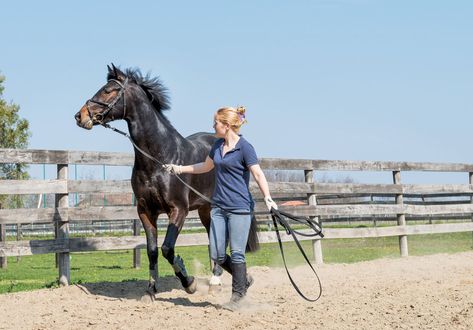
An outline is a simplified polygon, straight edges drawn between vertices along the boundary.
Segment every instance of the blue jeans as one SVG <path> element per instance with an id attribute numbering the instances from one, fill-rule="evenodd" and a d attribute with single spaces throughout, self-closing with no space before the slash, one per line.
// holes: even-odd
<path id="1" fill-rule="evenodd" d="M 209 239 L 210 243 L 210 252 L 212 260 L 220 264 L 224 263 L 226 256 L 226 248 L 230 243 L 230 253 L 232 263 L 245 263 L 245 253 L 251 222 L 251 215 L 243 215 L 233 214 L 214 206 L 211 211 L 211 222 Z M 249 209 L 239 209 L 237 210 L 231 210 L 237 212 L 249 212 Z"/>

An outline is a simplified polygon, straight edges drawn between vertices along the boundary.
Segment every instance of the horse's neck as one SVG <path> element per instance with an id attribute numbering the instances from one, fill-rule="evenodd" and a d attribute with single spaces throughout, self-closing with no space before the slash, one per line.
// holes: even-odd
<path id="1" fill-rule="evenodd" d="M 177 158 L 182 146 L 189 142 L 183 137 L 178 132 L 163 115 L 158 113 L 149 105 L 145 105 L 136 110 L 133 117 L 127 120 L 130 134 L 133 141 L 140 149 L 157 158 L 164 163 L 175 162 Z M 147 156 L 137 154 L 137 157 Z"/>

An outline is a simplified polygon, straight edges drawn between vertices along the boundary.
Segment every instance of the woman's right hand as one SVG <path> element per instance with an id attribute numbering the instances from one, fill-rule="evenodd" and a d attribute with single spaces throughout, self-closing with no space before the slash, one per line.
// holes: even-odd
<path id="1" fill-rule="evenodd" d="M 182 166 L 180 165 L 170 164 L 166 164 L 162 166 L 168 173 L 178 175 L 182 173 Z"/>

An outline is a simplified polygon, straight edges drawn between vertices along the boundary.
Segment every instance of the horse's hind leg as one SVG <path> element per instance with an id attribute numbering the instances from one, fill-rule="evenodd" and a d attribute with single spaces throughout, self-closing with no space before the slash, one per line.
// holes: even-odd
<path id="1" fill-rule="evenodd" d="M 147 291 L 153 299 L 157 292 L 158 270 L 158 263 L 157 232 L 156 221 L 157 215 L 152 215 L 150 211 L 147 209 L 145 200 L 140 198 L 137 209 L 139 216 L 144 228 L 146 236 L 147 242 L 147 251 L 149 262 L 149 281 Z"/>
<path id="2" fill-rule="evenodd" d="M 221 290 L 221 276 L 223 272 L 222 266 L 221 266 L 215 261 L 211 259 L 212 269 L 212 276 L 209 281 L 209 292 L 212 293 Z M 210 229 L 211 219 L 210 212 L 211 208 L 210 205 L 206 205 L 199 208 L 198 212 L 201 222 L 206 229 L 208 236 L 210 233 Z M 231 275 L 231 268 L 225 268 Z"/>
<path id="3" fill-rule="evenodd" d="M 165 238 L 163 244 L 161 248 L 163 255 L 173 267 L 175 274 L 180 280 L 187 293 L 195 293 L 196 289 L 196 282 L 193 276 L 188 276 L 186 268 L 183 259 L 179 255 L 175 255 L 175 251 L 174 250 L 177 238 L 182 227 L 187 212 L 180 212 L 175 209 L 170 215 L 170 222 L 167 229 Z"/>

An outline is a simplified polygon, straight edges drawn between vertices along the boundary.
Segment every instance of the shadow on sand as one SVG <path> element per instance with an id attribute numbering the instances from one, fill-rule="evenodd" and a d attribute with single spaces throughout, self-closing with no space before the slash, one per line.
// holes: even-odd
<path id="1" fill-rule="evenodd" d="M 158 289 L 158 293 L 153 300 L 146 291 L 148 285 L 148 281 L 142 280 L 135 280 L 119 282 L 109 282 L 87 283 L 76 284 L 77 287 L 87 294 L 101 296 L 118 300 L 133 300 L 145 302 L 150 302 L 154 300 L 156 302 L 167 302 L 182 306 L 199 307 L 213 306 L 213 304 L 209 302 L 193 302 L 187 298 L 188 294 L 184 290 L 181 285 L 179 280 L 173 276 L 159 277 Z M 196 278 L 198 286 L 198 294 L 201 294 L 208 291 L 208 285 L 205 280 Z M 171 290 L 179 290 L 183 293 L 181 297 L 160 297 L 160 294 L 173 291 Z"/>

